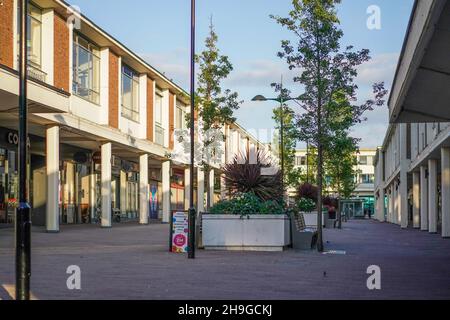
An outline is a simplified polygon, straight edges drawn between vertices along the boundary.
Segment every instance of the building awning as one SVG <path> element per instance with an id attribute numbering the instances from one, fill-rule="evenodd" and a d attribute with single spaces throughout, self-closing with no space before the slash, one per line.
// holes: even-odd
<path id="1" fill-rule="evenodd" d="M 450 122 L 450 2 L 443 0 L 430 0 L 428 1 L 416 1 L 414 7 L 395 77 L 389 102 L 390 118 L 391 123 L 443 122 Z"/>

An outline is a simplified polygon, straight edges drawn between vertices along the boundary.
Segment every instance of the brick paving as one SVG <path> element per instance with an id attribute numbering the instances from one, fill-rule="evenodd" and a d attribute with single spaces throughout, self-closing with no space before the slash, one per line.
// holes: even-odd
<path id="1" fill-rule="evenodd" d="M 32 292 L 39 299 L 450 299 L 450 240 L 416 230 L 401 230 L 398 226 L 366 220 L 345 222 L 343 230 L 325 230 L 326 250 L 345 250 L 347 255 L 336 255 L 288 250 L 280 253 L 198 251 L 196 260 L 188 260 L 185 255 L 168 253 L 168 226 L 156 224 L 143 226 L 123 223 L 110 229 L 101 229 L 96 226 L 64 226 L 60 234 L 48 234 L 37 228 L 33 229 L 32 280 Z M 0 229 L 0 299 L 8 299 L 7 291 L 3 288 L 14 283 L 14 270 L 13 229 Z M 366 270 L 369 265 L 379 265 L 382 272 L 382 290 L 369 291 L 366 286 Z M 82 272 L 82 291 L 69 291 L 66 286 L 67 275 L 66 270 L 69 265 L 79 265 Z"/>

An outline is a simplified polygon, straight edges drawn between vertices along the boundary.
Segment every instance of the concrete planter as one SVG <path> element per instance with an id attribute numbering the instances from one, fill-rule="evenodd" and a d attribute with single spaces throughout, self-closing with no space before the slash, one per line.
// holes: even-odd
<path id="1" fill-rule="evenodd" d="M 237 215 L 202 214 L 202 221 L 203 244 L 205 249 L 216 250 L 266 251 L 281 251 L 290 244 L 290 218 L 286 215 L 250 215 L 241 217 Z"/>

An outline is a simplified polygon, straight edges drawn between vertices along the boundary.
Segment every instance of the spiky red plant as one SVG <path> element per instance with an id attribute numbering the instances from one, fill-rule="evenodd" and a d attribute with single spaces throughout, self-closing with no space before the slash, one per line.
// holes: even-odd
<path id="1" fill-rule="evenodd" d="M 277 168 L 273 175 L 264 175 L 262 171 L 263 168 L 267 168 L 274 167 L 270 159 L 267 154 L 261 151 L 258 151 L 254 160 L 255 163 L 249 163 L 249 158 L 245 155 L 235 156 L 233 162 L 224 166 L 223 170 L 225 177 L 225 183 L 228 193 L 228 195 L 232 197 L 239 193 L 253 193 L 260 199 L 264 201 L 273 200 L 279 201 L 282 199 L 281 180 L 281 172 Z"/>

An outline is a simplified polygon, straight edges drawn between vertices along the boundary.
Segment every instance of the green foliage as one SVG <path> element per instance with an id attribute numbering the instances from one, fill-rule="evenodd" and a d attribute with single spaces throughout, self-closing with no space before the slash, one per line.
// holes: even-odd
<path id="1" fill-rule="evenodd" d="M 295 168 L 295 155 L 297 140 L 297 129 L 295 123 L 295 114 L 293 110 L 284 103 L 283 109 L 277 108 L 273 110 L 273 118 L 276 124 L 275 128 L 279 134 L 275 135 L 275 139 L 276 153 L 281 160 L 280 151 L 283 153 L 284 171 L 284 183 L 286 187 L 296 187 L 300 181 L 302 172 L 300 168 Z M 280 142 L 281 128 L 281 120 L 283 120 L 283 150 L 281 150 Z M 278 90 L 284 90 L 276 84 L 271 84 Z M 283 119 L 281 118 L 283 114 Z"/>
<path id="2" fill-rule="evenodd" d="M 238 109 L 241 103 L 237 100 L 238 94 L 227 89 L 223 91 L 221 84 L 229 75 L 233 69 L 233 67 L 227 56 L 221 55 L 217 46 L 218 38 L 211 20 L 210 29 L 209 34 L 205 40 L 205 50 L 195 57 L 196 62 L 199 66 L 199 73 L 197 83 L 197 90 L 195 100 L 195 107 L 198 112 L 199 120 L 198 126 L 203 139 L 202 153 L 205 159 L 212 159 L 217 152 L 216 148 L 210 147 L 216 142 L 217 136 L 210 134 L 210 129 L 219 129 L 226 123 L 234 123 L 236 119 L 233 115 L 234 110 Z M 202 160 L 202 165 L 205 171 L 208 172 L 211 164 L 209 160 Z M 207 189 L 208 199 L 210 199 L 210 189 L 208 184 Z M 207 209 L 211 206 L 207 200 Z M 206 183 L 209 184 L 209 179 Z"/>
<path id="3" fill-rule="evenodd" d="M 218 37 L 214 30 L 214 27 L 211 21 L 209 34 L 205 41 L 205 45 L 206 49 L 196 57 L 196 61 L 199 65 L 198 85 L 196 97 L 196 109 L 199 111 L 199 115 L 202 120 L 202 130 L 205 132 L 211 128 L 217 128 L 226 123 L 232 123 L 236 121 L 233 115 L 234 110 L 238 109 L 241 102 L 237 102 L 238 94 L 227 89 L 223 91 L 220 83 L 227 78 L 233 69 L 233 67 L 227 56 L 221 55 L 217 47 Z"/>
<path id="4" fill-rule="evenodd" d="M 306 198 L 302 198 L 297 201 L 296 206 L 297 207 L 299 211 L 308 213 L 316 209 L 316 204 L 312 199 Z"/>
<path id="5" fill-rule="evenodd" d="M 329 183 L 329 187 L 333 190 L 335 190 L 341 198 L 350 198 L 357 185 L 355 178 L 357 174 L 356 166 L 357 164 L 357 158 L 355 154 L 357 150 L 356 140 L 348 136 L 346 132 L 342 131 L 330 142 L 329 149 L 325 150 L 325 162 L 324 164 L 327 175 L 330 178 Z"/>
<path id="6" fill-rule="evenodd" d="M 291 70 L 298 70 L 298 74 L 292 79 L 302 87 L 304 93 L 298 97 L 299 105 L 303 110 L 297 116 L 298 137 L 302 141 L 308 141 L 312 146 L 317 148 L 317 182 L 319 190 L 318 210 L 322 212 L 323 174 L 323 163 L 324 151 L 329 148 L 329 144 L 340 131 L 347 131 L 355 124 L 364 121 L 363 114 L 375 107 L 384 105 L 384 96 L 388 93 L 384 88 L 384 83 L 377 83 L 373 85 L 374 98 L 361 105 L 351 104 L 357 100 L 358 85 L 354 82 L 358 74 L 357 70 L 360 65 L 370 60 L 369 50 L 365 49 L 356 52 L 351 45 L 342 50 L 340 42 L 344 34 L 339 27 L 339 20 L 335 9 L 340 0 L 292 0 L 293 8 L 289 13 L 288 17 L 271 16 L 277 23 L 291 31 L 295 38 L 295 44 L 288 40 L 283 40 L 281 44 L 282 50 L 277 55 L 285 60 Z M 318 250 L 323 251 L 322 231 L 319 227 L 318 242 Z"/>
<path id="7" fill-rule="evenodd" d="M 228 214 L 241 215 L 264 214 L 283 214 L 284 212 L 282 206 L 278 202 L 274 201 L 263 201 L 256 196 L 255 194 L 251 193 L 241 193 L 232 198 L 229 200 L 224 200 L 220 201 L 211 208 L 210 213 L 215 214 Z"/>

